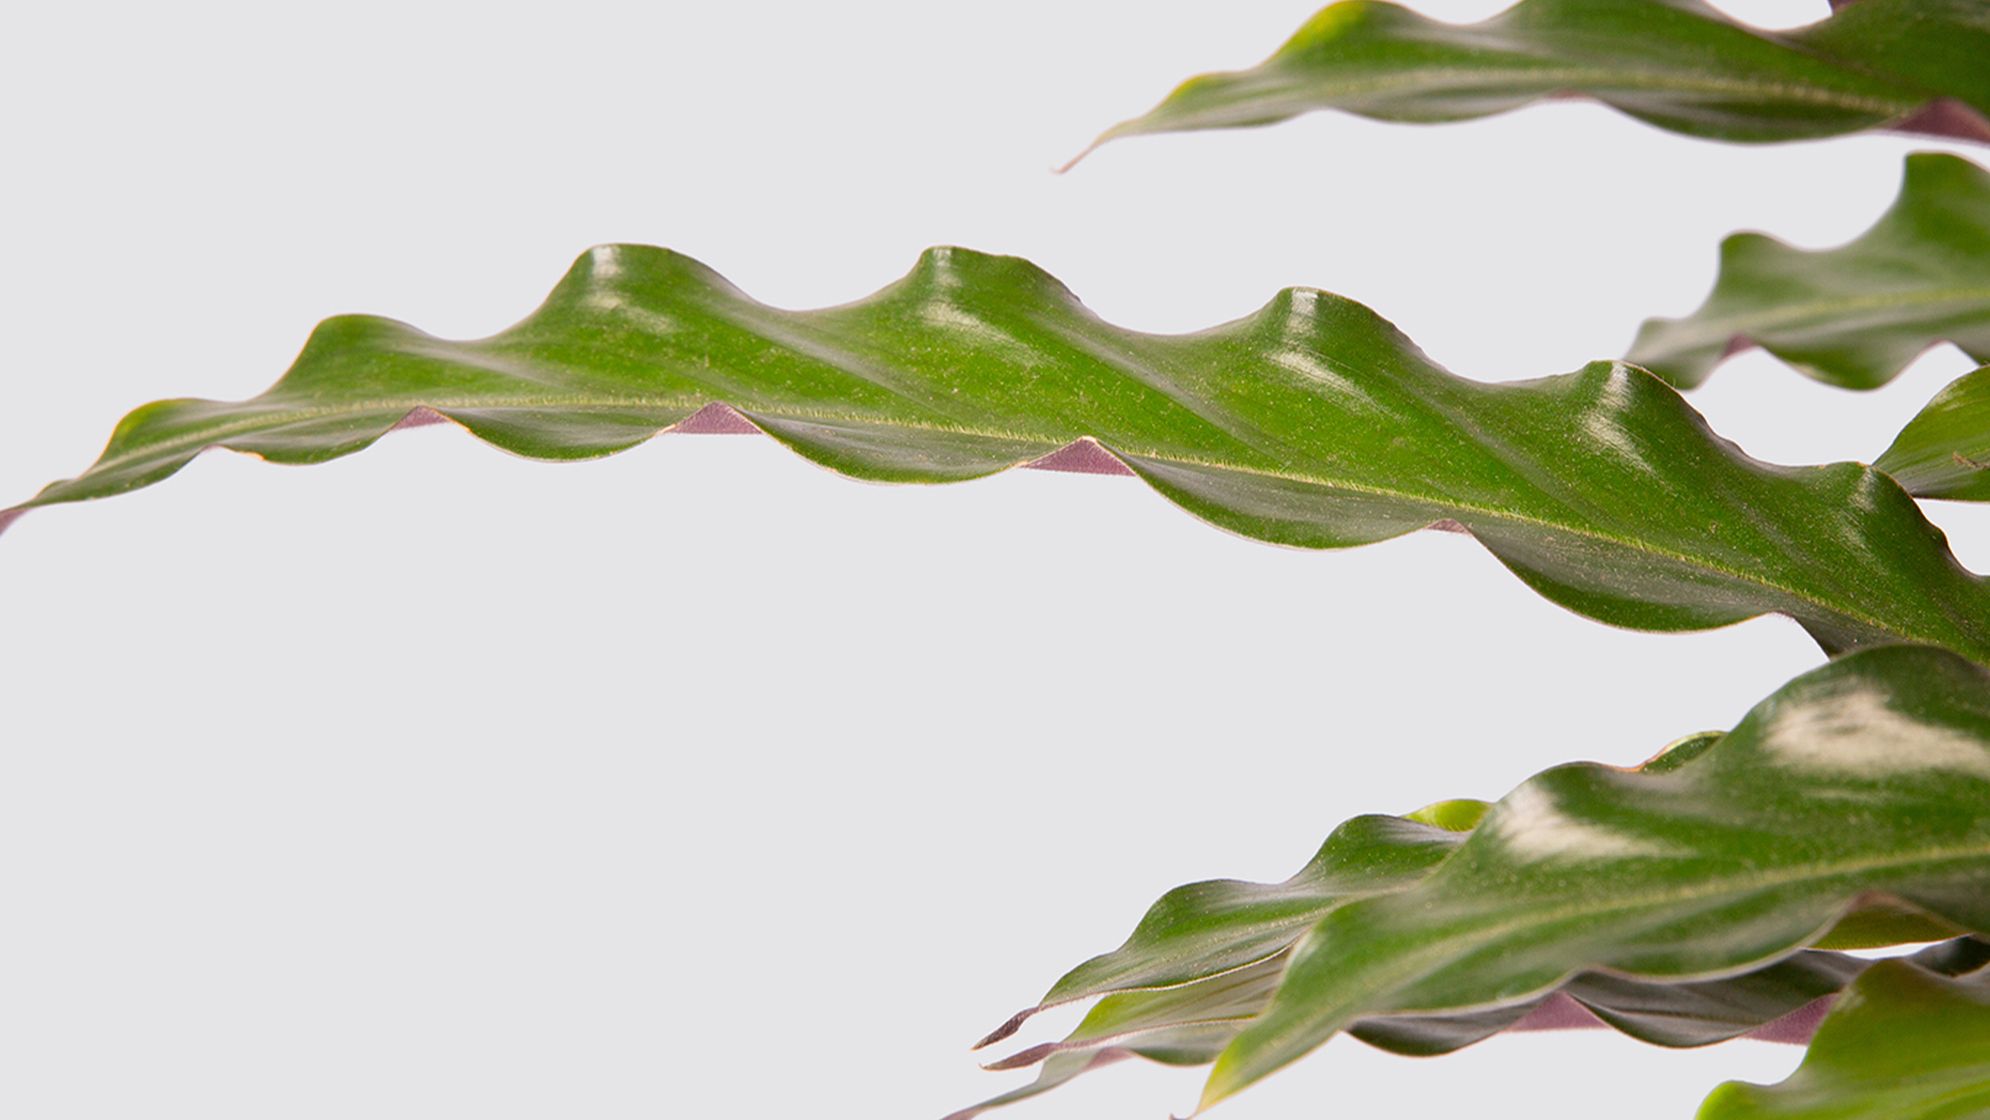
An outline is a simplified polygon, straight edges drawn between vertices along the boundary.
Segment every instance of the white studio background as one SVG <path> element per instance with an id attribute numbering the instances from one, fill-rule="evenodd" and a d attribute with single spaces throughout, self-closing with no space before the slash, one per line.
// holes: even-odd
<path id="1" fill-rule="evenodd" d="M 1503 790 L 1541 767 L 1580 757 L 1631 763 L 1681 732 L 1724 725 L 1820 655 L 1785 619 L 1673 637 L 1613 631 L 1541 602 L 1466 539 L 1431 533 L 1341 554 L 1286 552 L 1212 531 L 1128 480 L 1025 472 L 943 489 L 841 481 L 756 438 L 671 437 L 589 465 L 529 464 L 435 427 L 319 468 L 280 468 L 217 452 L 154 490 L 27 516 L 0 545 L 0 1115 L 37 1118 L 936 1116 L 1019 1079 L 978 1072 L 965 1046 L 1084 956 L 1113 946 L 1163 888 L 1203 876 L 1283 877 L 1345 816 Z M 839 303 L 884 285 L 934 242 L 1030 256 L 1120 324 L 1185 331 L 1244 314 L 1290 283 L 1343 291 L 1381 310 L 1455 371 L 1489 380 L 1544 375 L 1622 352 L 1641 316 L 1688 311 L 1711 284 L 1719 236 L 1749 226 L 1817 247 L 1861 231 L 1893 197 L 1909 140 L 1883 136 L 1751 149 L 1672 137 L 1591 105 L 1552 104 L 1478 123 L 1415 129 L 1322 114 L 1274 129 L 1123 141 L 1059 178 L 1047 169 L 1193 71 L 1253 63 L 1309 15 L 1313 0 L 748 3 L 352 3 L 328 5 L 106 3 L 20 6 L 1 29 L 0 501 L 85 467 L 123 410 L 162 395 L 248 396 L 275 378 L 319 317 L 377 311 L 450 336 L 488 334 L 529 311 L 580 249 L 614 239 L 678 247 L 776 305 Z M 1499 1038 L 1450 1058 L 1415 1062 L 1341 1041 L 1222 1108 L 1234 1120 L 1374 1114 L 1683 1117 L 1718 1079 L 1781 1077 L 1798 1051 L 1747 1042 L 1682 1055 L 1596 1034 Z M 1869 457 L 1965 360 L 1945 347 L 1876 395 L 1822 389 L 1757 353 L 1732 362 L 1694 402 L 1755 455 L 1786 462 Z M 1012 1112 L 1020 1120 L 1161 1116 L 1193 1104 L 1198 1074 L 1127 1064 Z M 1967 563 L 1990 568 L 1986 511 L 1934 508 Z M 1825 8 L 1752 0 L 1736 12 L 1788 24 Z M 1418 1 L 1430 15 L 1476 19 L 1500 0 Z"/>

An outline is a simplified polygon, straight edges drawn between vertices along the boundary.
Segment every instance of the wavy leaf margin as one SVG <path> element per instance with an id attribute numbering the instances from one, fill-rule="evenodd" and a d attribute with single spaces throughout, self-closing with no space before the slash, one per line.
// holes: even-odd
<path id="1" fill-rule="evenodd" d="M 1112 139 L 1142 134 L 1267 125 L 1320 109 L 1337 109 L 1378 120 L 1409 123 L 1462 121 L 1506 112 L 1547 97 L 1586 96 L 1657 127 L 1697 137 L 1753 143 L 1810 139 L 1878 128 L 1990 143 L 1990 84 L 1980 60 L 1990 56 L 1990 12 L 1968 0 L 1861 0 L 1803 28 L 1777 33 L 1745 26 L 1699 0 L 1524 0 L 1483 22 L 1460 25 L 1430 20 L 1392 2 L 1342 0 L 1321 10 L 1264 62 L 1247 70 L 1205 74 L 1185 81 L 1151 111 L 1106 130 L 1078 159 Z"/>
<path id="2" fill-rule="evenodd" d="M 1115 462 L 1203 520 L 1263 541 L 1314 548 L 1350 547 L 1433 526 L 1464 527 L 1535 590 L 1569 609 L 1612 624 L 1654 630 L 1704 629 L 1775 611 L 1793 616 L 1830 650 L 1902 640 L 1938 644 L 1990 663 L 1990 584 L 1957 564 L 1942 535 L 1887 475 L 1857 464 L 1789 469 L 1757 463 L 1717 437 L 1675 391 L 1641 369 L 1610 361 L 1534 382 L 1483 385 L 1445 372 L 1372 310 L 1330 293 L 1288 288 L 1257 314 L 1192 335 L 1148 335 L 1107 325 L 1029 262 L 948 248 L 928 251 L 910 275 L 863 301 L 816 311 L 783 311 L 753 301 L 703 265 L 663 249 L 609 245 L 586 254 L 533 316 L 489 339 L 448 342 L 391 320 L 349 315 L 324 321 L 278 384 L 250 401 L 167 400 L 131 412 L 93 468 L 8 511 L 121 493 L 158 482 L 213 445 L 286 463 L 315 463 L 355 452 L 412 417 L 443 416 L 502 449 L 541 459 L 583 459 L 629 448 L 661 432 L 749 423 L 812 461 L 851 476 L 882 481 L 958 482 L 1026 464 L 1091 470 Z"/>
<path id="3" fill-rule="evenodd" d="M 1990 173 L 1959 156 L 1924 152 L 1907 156 L 1898 198 L 1870 229 L 1844 245 L 1821 250 L 1797 249 L 1760 233 L 1738 233 L 1723 240 L 1716 286 L 1701 307 L 1683 318 L 1647 320 L 1625 357 L 1683 389 L 1700 385 L 1726 356 L 1758 345 L 1812 378 L 1843 388 L 1870 389 L 1888 382 L 1928 347 L 1948 340 L 1979 363 L 1990 362 Z"/>
<path id="4" fill-rule="evenodd" d="M 1731 1081 L 1714 1090 L 1697 1114 L 1699 1120 L 1852 1120 L 1880 1116 L 1892 1120 L 1961 1120 L 1965 1117 L 1990 1115 L 1990 969 L 1951 976 L 1913 960 L 1887 960 L 1872 966 L 1855 982 L 1821 1024 L 1799 1069 L 1783 1082 L 1766 1086 Z"/>

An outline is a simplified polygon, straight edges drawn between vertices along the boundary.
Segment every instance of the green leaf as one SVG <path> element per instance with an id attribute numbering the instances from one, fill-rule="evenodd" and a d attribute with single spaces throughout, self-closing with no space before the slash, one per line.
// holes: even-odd
<path id="1" fill-rule="evenodd" d="M 1302 869 L 1283 882 L 1268 884 L 1226 879 L 1194 883 L 1171 890 L 1154 903 L 1121 947 L 1087 960 L 1060 978 L 1037 1004 L 1018 1013 L 979 1042 L 977 1049 L 1011 1037 L 1029 1017 L 1049 1008 L 1104 995 L 1179 987 L 1245 969 L 1280 956 L 1327 911 L 1354 899 L 1396 891 L 1420 880 L 1452 852 L 1492 806 L 1481 800 L 1455 799 L 1437 802 L 1399 817 L 1376 814 L 1357 817 L 1337 827 Z M 1640 767 L 1653 772 L 1669 771 L 1700 755 L 1721 735 L 1704 732 L 1675 742 Z"/>
<path id="2" fill-rule="evenodd" d="M 1051 277 L 1026 262 L 945 248 L 926 253 L 910 277 L 846 307 L 796 313 L 755 303 L 703 266 L 665 250 L 613 245 L 588 253 L 532 317 L 487 340 L 449 342 L 384 319 L 343 316 L 320 325 L 289 372 L 264 395 L 239 403 L 176 399 L 144 406 L 124 419 L 95 466 L 15 509 L 121 493 L 168 477 L 206 446 L 227 446 L 286 463 L 316 462 L 359 451 L 410 415 L 432 410 L 504 449 L 547 460 L 593 457 L 632 446 L 720 401 L 800 454 L 849 475 L 878 480 L 940 482 L 973 478 L 1034 461 L 1114 457 L 1174 502 L 1217 525 L 1266 541 L 1325 549 L 1379 541 L 1443 521 L 1464 527 L 1542 595 L 1612 624 L 1662 631 L 1714 627 L 1770 611 L 1792 615 L 1829 649 L 1905 640 L 1941 645 L 1990 662 L 1990 587 L 1959 565 L 1908 495 L 1885 475 L 1858 464 L 1799 469 L 1758 464 L 1715 436 L 1674 391 L 1644 371 L 1614 361 L 1527 383 L 1487 385 L 1449 375 L 1365 306 L 1325 293 L 1291 288 L 1254 315 L 1198 334 L 1155 337 L 1104 324 Z"/>
<path id="3" fill-rule="evenodd" d="M 1932 498 L 1978 501 L 1990 500 L 1990 365 L 1968 373 L 1945 388 L 1907 424 L 1875 464 L 1916 495 Z"/>
<path id="4" fill-rule="evenodd" d="M 1063 1041 L 1029 1047 L 988 1067 L 1005 1070 L 1043 1063 L 1037 1080 L 956 1114 L 955 1120 L 1046 1092 L 1092 1069 L 1132 1055 L 1171 1064 L 1208 1064 L 1267 1004 L 1282 978 L 1292 945 L 1327 912 L 1359 899 L 1403 890 L 1423 880 L 1458 847 L 1491 807 L 1483 801 L 1453 799 L 1399 817 L 1359 816 L 1337 828 L 1303 869 L 1285 882 L 1265 885 L 1218 879 L 1177 888 L 1158 900 L 1121 947 L 1081 964 L 1058 981 L 1039 1004 L 1016 1015 L 977 1046 L 1006 1039 L 1039 1010 L 1087 998 L 1104 997 Z M 1670 1047 L 1703 1045 L 1761 1029 L 1844 986 L 1866 962 L 1842 954 L 1806 951 L 1756 972 L 1699 983 L 1657 983 L 1601 973 L 1582 974 L 1550 995 L 1490 1009 L 1428 1016 L 1371 1018 L 1356 1024 L 1350 1032 L 1376 1046 L 1408 1055 L 1446 1053 L 1523 1022 L 1612 1026 L 1635 1038 Z M 1874 946 L 1949 936 L 1954 928 L 1881 898 L 1868 899 L 1816 943 Z M 1637 769 L 1646 774 L 1673 774 L 1706 754 L 1723 736 L 1705 732 L 1676 741 Z"/>
<path id="5" fill-rule="evenodd" d="M 1400 889 L 1420 879 L 1453 851 L 1487 806 L 1482 802 L 1452 800 L 1405 817 L 1370 815 L 1353 819 L 1335 829 L 1312 859 L 1294 876 L 1276 885 L 1218 879 L 1173 889 L 1155 903 L 1122 946 L 1083 963 L 1062 977 L 1036 1006 L 1019 1013 L 979 1043 L 982 1047 L 1010 1036 L 1029 1016 L 1047 1008 L 1106 994 L 1173 987 L 1248 968 L 1280 954 L 1323 915 L 1344 902 Z M 1444 817 L 1444 823 L 1417 818 Z"/>
<path id="6" fill-rule="evenodd" d="M 1802 1041 L 1804 1012 L 1852 982 L 1870 962 L 1843 953 L 1804 951 L 1755 972 L 1703 982 L 1661 983 L 1599 973 L 1579 975 L 1557 991 L 1525 1003 L 1436 1016 L 1374 1018 L 1357 1023 L 1349 1032 L 1370 1045 L 1399 1054 L 1427 1056 L 1449 1053 L 1511 1028 L 1608 1026 L 1641 1041 L 1669 1047 L 1703 1046 L 1752 1033 L 1778 1041 Z M 951 1115 L 946 1120 L 961 1120 L 1048 1092 L 1092 1070 L 1130 1056 L 1173 1065 L 1208 1065 L 1267 1006 L 1282 976 L 1286 957 L 1281 956 L 1188 985 L 1109 995 L 1061 1042 L 1033 1047 L 987 1067 L 998 1071 L 1042 1064 L 1034 1081 Z M 1981 952 L 1944 945 L 1921 955 L 1931 966 L 1954 971 L 1980 964 Z"/>
<path id="7" fill-rule="evenodd" d="M 1732 235 L 1722 243 L 1720 272 L 1712 294 L 1698 310 L 1682 319 L 1652 319 L 1643 324 L 1627 358 L 1682 388 L 1701 384 L 1723 357 L 1750 344 L 1760 345 L 1809 376 L 1844 388 L 1869 389 L 1885 383 L 1934 342 L 1952 341 L 1979 362 L 1990 361 L 1990 173 L 1961 158 L 1933 152 L 1908 156 L 1902 188 L 1893 206 L 1865 234 L 1842 246 L 1817 252 L 1797 249 L 1758 233 Z"/>
<path id="8" fill-rule="evenodd" d="M 1990 10 L 1972 0 L 1864 0 L 1794 32 L 1771 32 L 1743 26 L 1698 0 L 1524 0 L 1486 21 L 1465 26 L 1432 21 L 1396 4 L 1348 0 L 1322 9 L 1264 63 L 1245 71 L 1204 75 L 1184 82 L 1152 111 L 1108 130 L 1095 144 L 1135 134 L 1265 125 L 1324 108 L 1401 123 L 1457 121 L 1501 113 L 1547 97 L 1579 93 L 1651 124 L 1688 135 L 1739 142 L 1787 141 L 1882 127 L 1990 141 Z"/>
<path id="9" fill-rule="evenodd" d="M 1297 945 L 1272 1003 L 1221 1053 L 1209 1078 L 1204 1105 L 1226 1098 L 1367 1018 L 1490 1010 L 1530 1001 L 1581 973 L 1601 970 L 1649 981 L 1704 981 L 1756 971 L 1818 941 L 1849 912 L 1876 896 L 1973 934 L 1990 931 L 1990 673 L 1943 650 L 1888 646 L 1849 655 L 1787 684 L 1700 757 L 1668 773 L 1643 773 L 1590 764 L 1558 767 L 1529 780 L 1494 806 L 1477 829 L 1432 874 L 1401 891 L 1348 903 L 1327 913 Z"/>
<path id="10" fill-rule="evenodd" d="M 1990 1116 L 1990 971 L 1980 970 L 1959 978 L 1947 977 L 1906 960 L 1890 960 L 1874 965 L 1852 985 L 1820 1027 L 1800 1068 L 1782 1083 L 1766 1087 L 1731 1081 L 1715 1090 L 1698 1112 L 1700 1120 L 1957 1120 Z"/>

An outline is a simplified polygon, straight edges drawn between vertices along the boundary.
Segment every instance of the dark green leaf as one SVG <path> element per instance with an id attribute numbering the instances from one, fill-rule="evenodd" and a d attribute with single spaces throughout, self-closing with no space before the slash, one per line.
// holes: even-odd
<path id="1" fill-rule="evenodd" d="M 1979 361 L 1990 361 L 1990 174 L 1955 155 L 1920 153 L 1908 157 L 1900 197 L 1869 231 L 1841 247 L 1818 251 L 1798 250 L 1759 233 L 1734 234 L 1722 243 L 1720 273 L 1710 298 L 1689 317 L 1647 321 L 1627 357 L 1678 386 L 1700 384 L 1723 357 L 1748 344 L 1758 344 L 1812 377 L 1839 386 L 1864 389 L 1882 385 L 1933 343 L 1950 340 Z"/>
<path id="2" fill-rule="evenodd" d="M 1152 111 L 1107 131 L 1098 142 L 1134 134 L 1264 125 L 1320 109 L 1336 109 L 1391 122 L 1459 121 L 1504 112 L 1546 97 L 1580 93 L 1662 128 L 1707 138 L 1756 143 L 1821 137 L 1881 127 L 1990 141 L 1990 7 L 1970 0 L 1864 0 L 1810 26 L 1783 33 L 1744 27 L 1699 0 L 1524 0 L 1489 20 L 1468 26 L 1435 22 L 1392 3 L 1346 0 L 1324 8 L 1264 63 L 1245 71 L 1203 75 L 1183 83 Z"/>
<path id="3" fill-rule="evenodd" d="M 1814 943 L 1865 900 L 1880 897 L 1967 932 L 1990 932 L 1990 673 L 1939 649 L 1889 647 L 1855 653 L 1801 677 L 1763 703 L 1701 757 L 1668 773 L 1643 773 L 1587 764 L 1556 768 L 1531 779 L 1495 805 L 1466 841 L 1432 873 L 1407 889 L 1335 907 L 1298 943 L 1272 1002 L 1222 1053 L 1210 1075 L 1205 1104 L 1227 1097 L 1367 1018 L 1490 1010 L 1530 1001 L 1588 970 L 1654 981 L 1706 981 L 1758 970 Z"/>
<path id="4" fill-rule="evenodd" d="M 1951 978 L 1908 961 L 1886 961 L 1873 966 L 1852 985 L 1819 1029 L 1799 1070 L 1774 1087 L 1728 1082 L 1711 1095 L 1698 1113 L 1699 1120 L 1964 1120 L 1990 1116 L 1990 970 Z"/>
<path id="5" fill-rule="evenodd" d="M 1660 631 L 1714 627 L 1770 611 L 1790 614 L 1830 649 L 1897 641 L 1925 641 L 1990 662 L 1990 588 L 1954 560 L 1942 535 L 1888 476 L 1853 463 L 1802 470 L 1757 464 L 1717 437 L 1671 389 L 1644 371 L 1613 361 L 1533 382 L 1487 386 L 1448 374 L 1366 307 L 1326 293 L 1291 288 L 1254 316 L 1193 335 L 1157 337 L 1116 328 L 1091 315 L 1061 284 L 1026 262 L 948 249 L 929 251 L 910 277 L 847 307 L 793 313 L 753 302 L 700 264 L 663 250 L 618 245 L 589 252 L 533 316 L 488 340 L 449 342 L 387 320 L 350 316 L 324 322 L 281 382 L 249 402 L 170 400 L 142 407 L 120 423 L 101 459 L 81 477 L 52 485 L 19 509 L 125 492 L 171 475 L 205 447 L 220 445 L 291 463 L 326 461 L 364 448 L 411 414 L 439 413 L 505 449 L 548 460 L 592 457 L 630 447 L 722 400 L 804 457 L 868 479 L 937 482 L 972 478 L 1036 460 L 1110 455 L 1187 510 L 1238 533 L 1293 546 L 1340 547 L 1378 541 L 1443 521 L 1465 527 L 1536 590 L 1571 609 L 1614 624 Z"/>
<path id="6" fill-rule="evenodd" d="M 1990 367 L 1984 367 L 1963 376 L 1944 389 L 1908 424 L 1875 464 L 1912 492 L 1923 497 L 1977 501 L 1990 500 Z"/>

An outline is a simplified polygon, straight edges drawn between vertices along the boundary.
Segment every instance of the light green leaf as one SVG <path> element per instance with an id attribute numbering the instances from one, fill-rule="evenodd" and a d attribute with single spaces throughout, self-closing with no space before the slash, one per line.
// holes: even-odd
<path id="1" fill-rule="evenodd" d="M 1950 340 L 1979 362 L 1990 361 L 1990 174 L 1958 156 L 1920 152 L 1908 157 L 1899 198 L 1869 231 L 1843 246 L 1819 251 L 1799 250 L 1756 232 L 1732 235 L 1722 243 L 1720 272 L 1712 294 L 1698 310 L 1683 319 L 1650 319 L 1641 329 L 1627 359 L 1684 388 L 1700 384 L 1723 357 L 1748 344 L 1758 344 L 1810 376 L 1841 387 L 1864 389 L 1884 384 L 1933 343 Z"/>
<path id="2" fill-rule="evenodd" d="M 1151 336 L 1104 324 L 1047 274 L 1022 261 L 945 248 L 928 252 L 911 275 L 870 298 L 825 311 L 782 311 L 752 301 L 704 266 L 664 250 L 612 245 L 587 254 L 532 317 L 487 340 L 449 342 L 388 320 L 344 316 L 320 325 L 289 372 L 264 395 L 239 403 L 176 399 L 144 406 L 124 419 L 95 466 L 13 510 L 126 492 L 172 475 L 204 447 L 222 445 L 286 463 L 318 462 L 361 450 L 411 414 L 437 413 L 507 450 L 548 460 L 594 457 L 632 446 L 720 401 L 800 454 L 847 475 L 890 481 L 950 482 L 1071 455 L 1130 468 L 1172 501 L 1216 524 L 1265 541 L 1320 548 L 1368 544 L 1443 521 L 1464 527 L 1537 591 L 1571 609 L 1616 625 L 1668 631 L 1719 626 L 1771 611 L 1792 615 L 1830 650 L 1896 641 L 1929 642 L 1990 662 L 1990 587 L 1957 564 L 1941 535 L 1890 477 L 1858 464 L 1799 469 L 1758 464 L 1719 438 L 1669 387 L 1638 368 L 1608 361 L 1529 383 L 1486 385 L 1447 374 L 1368 308 L 1330 294 L 1291 288 L 1254 315 L 1195 335 Z"/>
<path id="3" fill-rule="evenodd" d="M 1345 0 L 1324 8 L 1264 63 L 1245 71 L 1204 75 L 1185 82 L 1149 113 L 1111 128 L 1096 143 L 1135 134 L 1265 125 L 1319 109 L 1337 109 L 1388 122 L 1460 121 L 1504 112 L 1543 98 L 1573 94 L 1588 96 L 1659 127 L 1695 136 L 1741 142 L 1767 142 L 1822 137 L 1881 127 L 1990 141 L 1990 9 L 1972 0 L 1863 0 L 1797 31 L 1773 32 L 1746 27 L 1698 0 L 1523 0 L 1491 19 L 1467 26 L 1435 22 L 1393 3 Z"/>
<path id="4" fill-rule="evenodd" d="M 1698 1112 L 1699 1120 L 1971 1120 L 1990 1115 L 1990 970 L 1951 979 L 1907 961 L 1886 961 L 1873 966 L 1852 985 L 1819 1029 L 1800 1068 L 1782 1083 L 1766 1087 L 1731 1081 L 1715 1090 Z"/>
<path id="5" fill-rule="evenodd" d="M 1875 464 L 1912 492 L 1923 497 L 1975 501 L 1990 500 L 1990 365 L 1967 374 L 1950 384 L 1913 418 Z"/>
<path id="6" fill-rule="evenodd" d="M 1701 757 L 1668 773 L 1642 773 L 1589 764 L 1559 767 L 1531 779 L 1499 802 L 1453 855 L 1412 887 L 1334 908 L 1296 945 L 1272 1003 L 1220 1054 L 1205 1091 L 1205 1106 L 1233 1094 L 1367 1018 L 1490 1010 L 1530 1001 L 1584 972 L 1602 970 L 1646 981 L 1700 981 L 1754 972 L 1820 940 L 1849 910 L 1878 895 L 1967 932 L 1990 932 L 1990 672 L 1950 654 L 1928 648 L 1888 647 L 1854 653 L 1797 679 L 1762 704 Z"/>

